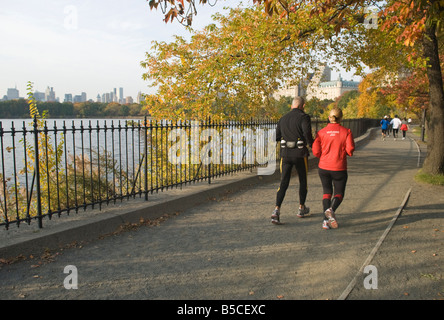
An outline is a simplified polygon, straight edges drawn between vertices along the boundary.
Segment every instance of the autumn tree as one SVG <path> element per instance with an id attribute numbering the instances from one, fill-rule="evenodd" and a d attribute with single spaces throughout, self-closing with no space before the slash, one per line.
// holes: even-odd
<path id="1" fill-rule="evenodd" d="M 358 104 L 358 100 L 360 96 L 360 92 L 357 90 L 351 90 L 344 93 L 332 102 L 333 106 L 340 108 L 343 112 L 344 119 L 352 119 L 359 118 L 358 116 L 358 112 L 357 108 Z M 325 118 L 326 120 L 327 118 L 328 112 Z"/>
<path id="2" fill-rule="evenodd" d="M 293 97 L 289 96 L 280 96 L 279 98 L 275 98 L 275 102 L 274 103 L 277 114 L 281 116 L 288 112 L 292 103 Z"/>
<path id="3" fill-rule="evenodd" d="M 307 101 L 304 109 L 306 113 L 315 118 L 317 118 L 326 120 L 328 116 L 328 112 L 325 112 L 329 104 L 333 103 L 333 101 L 327 99 L 321 100 L 315 97 Z"/>
<path id="4" fill-rule="evenodd" d="M 214 23 L 199 31 L 192 31 L 190 42 L 178 36 L 173 43 L 155 42 L 142 65 L 148 71 L 142 76 L 153 86 L 158 88 L 157 93 L 148 97 L 147 104 L 151 115 L 159 117 L 170 116 L 202 119 L 210 116 L 214 119 L 238 119 L 256 117 L 273 117 L 277 115 L 275 105 L 271 99 L 272 94 L 279 86 L 290 81 L 297 84 L 295 76 L 305 74 L 311 65 L 317 65 L 320 58 L 312 54 L 310 47 L 288 45 L 287 40 L 290 34 L 297 31 L 296 24 L 289 24 L 277 17 L 269 16 L 259 8 L 231 9 L 226 17 L 219 14 L 214 16 Z M 300 24 L 307 21 L 307 13 L 300 16 Z"/>
<path id="5" fill-rule="evenodd" d="M 440 49 L 439 44 L 443 37 L 444 1 L 435 1 L 416 0 L 407 2 L 389 1 L 380 14 L 382 19 L 381 28 L 381 34 L 393 33 L 397 34 L 396 43 L 401 43 L 411 50 L 406 59 L 415 67 L 412 74 L 416 77 L 419 91 L 423 93 L 428 89 L 428 133 L 427 148 L 428 152 L 423 167 L 426 174 L 444 174 L 444 100 L 443 77 L 440 58 Z M 425 71 L 426 81 L 421 81 L 421 68 Z M 425 102 L 422 93 L 415 102 Z M 427 88 L 424 86 L 427 81 Z"/>
<path id="6" fill-rule="evenodd" d="M 428 154 L 424 164 L 424 172 L 432 174 L 444 174 L 444 95 L 442 75 L 439 56 L 439 43 L 443 28 L 442 23 L 444 16 L 444 0 L 385 1 L 381 3 L 372 1 L 356 0 L 339 1 L 329 0 L 296 1 L 278 0 L 254 0 L 253 2 L 262 5 L 264 12 L 271 16 L 276 16 L 289 25 L 297 25 L 297 29 L 287 34 L 286 40 L 289 45 L 309 46 L 315 52 L 322 45 L 322 52 L 327 52 L 338 58 L 338 62 L 347 68 L 355 67 L 359 73 L 363 62 L 374 67 L 401 67 L 406 61 L 413 65 L 425 65 L 429 89 L 428 124 L 429 131 Z M 155 8 L 161 3 L 165 4 L 166 21 L 185 15 L 181 21 L 190 24 L 195 13 L 195 0 L 149 0 L 150 7 Z M 368 28 L 367 32 L 360 32 L 359 24 L 368 26 L 366 13 L 371 6 L 375 6 L 378 13 L 378 21 L 377 28 Z M 300 19 L 306 16 L 308 10 L 312 19 Z M 201 4 L 207 0 L 200 0 Z M 298 19 L 296 24 L 294 18 Z"/>
<path id="7" fill-rule="evenodd" d="M 404 109 L 408 112 L 415 115 L 418 119 L 422 119 L 425 108 L 429 105 L 429 97 L 428 82 L 426 74 L 417 70 L 416 70 L 403 77 L 391 85 L 386 87 L 381 90 L 385 97 L 394 101 L 399 108 Z"/>
<path id="8" fill-rule="evenodd" d="M 385 115 L 390 114 L 391 108 L 387 103 L 386 99 L 382 93 L 382 89 L 378 86 L 379 82 L 377 73 L 371 73 L 364 77 L 358 87 L 360 93 L 356 100 L 357 106 L 357 117 L 379 118 Z"/>

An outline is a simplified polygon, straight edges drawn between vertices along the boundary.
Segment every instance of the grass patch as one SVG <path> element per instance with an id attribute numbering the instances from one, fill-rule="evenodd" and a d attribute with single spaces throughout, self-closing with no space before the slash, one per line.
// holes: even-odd
<path id="1" fill-rule="evenodd" d="M 422 130 L 421 126 L 414 126 L 411 131 L 415 136 L 421 137 Z M 427 138 L 427 130 L 425 130 L 424 139 L 426 142 Z"/>
<path id="2" fill-rule="evenodd" d="M 436 175 L 433 175 L 425 173 L 421 170 L 415 175 L 415 180 L 418 182 L 434 185 L 444 186 L 444 175 L 440 174 Z"/>

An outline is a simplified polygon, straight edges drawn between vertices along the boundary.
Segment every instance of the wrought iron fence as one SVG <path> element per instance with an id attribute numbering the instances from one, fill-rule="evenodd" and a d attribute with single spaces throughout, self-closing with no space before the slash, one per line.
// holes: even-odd
<path id="1" fill-rule="evenodd" d="M 243 170 L 250 170 L 276 160 L 279 155 L 274 136 L 276 121 L 261 121 L 255 120 L 239 122 L 189 121 L 155 121 L 146 119 L 140 120 L 63 120 L 45 121 L 37 119 L 22 121 L 20 129 L 16 127 L 15 121 L 0 121 L 0 225 L 8 227 L 12 224 L 30 223 L 36 219 L 41 229 L 43 217 L 58 216 L 90 207 L 95 209 L 120 200 L 142 197 L 148 201 L 148 195 L 200 181 L 211 183 L 212 179 Z M 343 125 L 351 129 L 356 138 L 370 127 L 379 125 L 374 120 L 368 119 L 344 120 Z M 314 120 L 312 124 L 314 133 L 325 126 L 326 122 Z"/>

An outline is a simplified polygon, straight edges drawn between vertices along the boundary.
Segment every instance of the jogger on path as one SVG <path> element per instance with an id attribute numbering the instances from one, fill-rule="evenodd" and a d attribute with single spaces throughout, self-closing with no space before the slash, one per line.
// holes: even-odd
<path id="1" fill-rule="evenodd" d="M 309 213 L 309 208 L 305 206 L 305 202 L 307 194 L 307 182 L 308 160 L 309 153 L 307 145 L 311 146 L 313 142 L 311 127 L 311 120 L 309 115 L 304 112 L 305 100 L 300 97 L 296 97 L 293 101 L 290 111 L 279 120 L 276 131 L 276 141 L 280 141 L 281 145 L 281 162 L 280 166 L 281 174 L 281 182 L 276 197 L 276 205 L 271 217 L 272 224 L 280 224 L 280 208 L 285 196 L 286 191 L 289 185 L 292 168 L 295 166 L 298 173 L 300 185 L 299 186 L 299 197 L 300 203 L 297 216 L 302 217 Z"/>
<path id="2" fill-rule="evenodd" d="M 355 149 L 354 139 L 350 129 L 344 127 L 339 123 L 342 119 L 342 110 L 338 108 L 333 108 L 328 116 L 330 123 L 318 132 L 312 147 L 313 155 L 319 158 L 319 175 L 323 189 L 323 201 L 324 216 L 323 229 L 337 228 L 338 224 L 335 216 L 335 212 L 343 200 L 348 176 L 347 167 L 347 156 L 352 156 Z"/>

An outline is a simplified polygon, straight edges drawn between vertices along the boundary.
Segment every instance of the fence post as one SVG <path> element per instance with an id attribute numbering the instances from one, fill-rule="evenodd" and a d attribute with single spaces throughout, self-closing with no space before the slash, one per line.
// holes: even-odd
<path id="1" fill-rule="evenodd" d="M 211 160 L 213 155 L 212 154 L 210 158 L 210 152 L 212 152 L 212 142 L 213 138 L 210 134 L 208 143 L 210 146 L 208 153 L 208 158 L 209 156 L 210 161 L 208 165 L 208 183 L 211 184 L 211 173 L 212 175 L 211 168 Z M 207 121 L 207 125 L 206 128 L 210 128 L 213 129 L 212 126 L 211 121 L 211 117 L 209 117 Z"/>
<path id="2" fill-rule="evenodd" d="M 145 115 L 144 122 L 144 128 L 145 126 L 144 135 L 144 143 L 145 147 L 144 162 L 145 180 L 144 178 L 145 192 L 145 201 L 148 201 L 148 129 L 147 118 Z"/>
<path id="3" fill-rule="evenodd" d="M 34 138 L 35 160 L 35 169 L 34 167 L 36 177 L 37 205 L 37 210 L 38 224 L 39 228 L 42 228 L 42 209 L 41 200 L 40 179 L 39 154 L 38 137 L 38 127 L 37 116 L 34 116 L 33 124 L 34 126 Z"/>
<path id="4" fill-rule="evenodd" d="M 5 170 L 4 151 L 4 147 L 3 142 L 4 132 L 2 124 L 2 121 L 0 121 L 0 143 L 1 151 L 0 149 L 1 157 L 1 170 L 2 168 L 1 175 L 2 179 L 1 183 L 2 183 L 4 207 L 4 216 L 6 229 L 8 230 L 9 226 L 8 210 L 7 199 L 7 192 L 6 179 Z"/>

